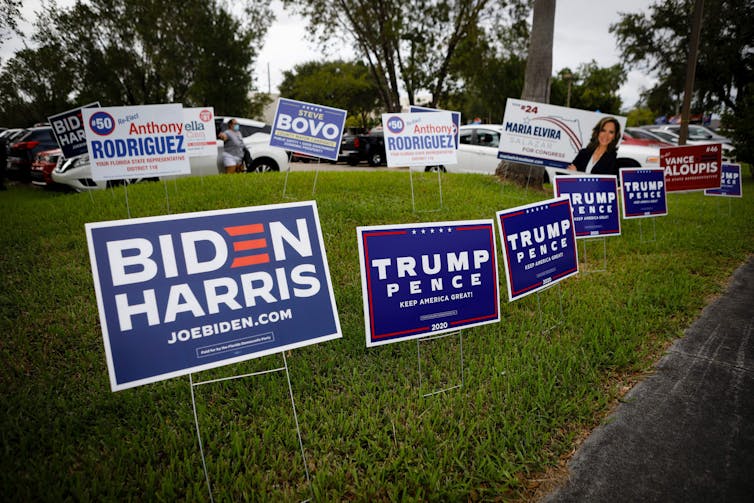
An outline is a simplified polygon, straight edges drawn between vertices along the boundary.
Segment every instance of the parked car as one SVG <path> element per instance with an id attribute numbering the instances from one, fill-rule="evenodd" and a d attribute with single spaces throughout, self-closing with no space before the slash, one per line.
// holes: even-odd
<path id="1" fill-rule="evenodd" d="M 251 161 L 247 167 L 247 171 L 263 172 L 285 170 L 290 169 L 287 152 L 283 149 L 269 146 L 269 136 L 270 126 L 258 121 L 254 121 L 249 119 L 237 118 L 243 138 L 244 143 L 251 153 Z M 92 178 L 90 162 L 88 154 L 64 160 L 58 167 L 53 170 L 52 179 L 57 183 L 65 184 L 77 191 L 97 190 L 105 188 L 113 184 Z M 178 176 L 201 176 L 216 175 L 224 172 L 222 165 L 223 142 L 217 139 L 217 148 L 214 155 L 189 157 L 191 174 Z M 215 125 L 217 134 L 227 127 L 227 122 L 231 117 L 215 117 Z M 155 178 L 136 178 L 127 180 L 127 183 L 134 183 Z"/>
<path id="2" fill-rule="evenodd" d="M 13 178 L 24 181 L 30 181 L 31 165 L 36 154 L 41 151 L 56 148 L 58 147 L 52 132 L 52 128 L 47 126 L 29 128 L 16 136 L 11 141 L 8 153 L 6 174 L 9 178 Z"/>
<path id="3" fill-rule="evenodd" d="M 673 146 L 673 143 L 669 142 L 661 137 L 650 131 L 639 127 L 626 127 L 620 144 L 642 144 L 646 146 L 664 147 Z"/>
<path id="4" fill-rule="evenodd" d="M 342 140 L 340 153 L 344 160 L 350 165 L 355 166 L 362 162 L 366 162 L 371 166 L 378 166 L 386 164 L 386 159 L 384 139 L 384 134 L 381 127 L 375 127 L 366 134 L 344 135 Z"/>
<path id="5" fill-rule="evenodd" d="M 491 124 L 472 124 L 460 126 L 459 145 L 457 156 L 457 164 L 436 166 L 412 167 L 413 171 L 439 171 L 446 172 L 494 174 L 500 161 L 497 157 L 503 126 Z M 648 166 L 659 166 L 659 148 L 634 144 L 620 144 L 618 148 L 618 168 Z"/>
<path id="6" fill-rule="evenodd" d="M 722 150 L 722 156 L 725 161 L 731 161 L 735 160 L 735 149 L 729 138 L 717 134 L 701 126 L 700 125 L 689 125 L 689 132 L 686 145 L 721 144 Z M 664 139 L 668 142 L 678 146 L 680 135 L 680 125 L 647 125 L 641 127 Z"/>
<path id="7" fill-rule="evenodd" d="M 55 149 L 45 150 L 36 154 L 34 161 L 31 166 L 31 181 L 34 185 L 46 187 L 51 186 L 55 183 L 52 179 L 52 172 L 62 157 L 62 151 L 58 148 Z"/>

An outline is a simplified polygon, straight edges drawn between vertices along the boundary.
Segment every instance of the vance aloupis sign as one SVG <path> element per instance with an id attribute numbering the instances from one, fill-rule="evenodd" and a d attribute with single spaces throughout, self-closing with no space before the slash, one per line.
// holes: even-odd
<path id="1" fill-rule="evenodd" d="M 86 224 L 87 239 L 112 389 L 116 391 L 341 337 L 341 331 L 315 202 L 306 202 L 213 211 Z"/>

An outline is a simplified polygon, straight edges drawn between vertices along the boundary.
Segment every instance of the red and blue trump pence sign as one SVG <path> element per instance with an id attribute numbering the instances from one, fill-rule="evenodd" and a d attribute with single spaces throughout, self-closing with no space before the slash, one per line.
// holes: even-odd
<path id="1" fill-rule="evenodd" d="M 500 320 L 496 251 L 493 220 L 470 221 L 374 226 L 357 228 L 358 235 L 367 345 L 369 347 L 496 322 Z"/>
<path id="2" fill-rule="evenodd" d="M 556 176 L 554 183 L 555 197 L 567 196 L 570 200 L 573 216 L 574 229 L 577 238 L 588 238 L 621 234 L 617 187 L 617 180 L 615 176 L 609 175 L 584 175 L 582 176 Z"/>
<path id="3" fill-rule="evenodd" d="M 497 212 L 497 216 L 505 263 L 509 300 L 511 302 L 538 291 L 578 273 L 578 259 L 576 241 L 570 203 L 568 198 L 557 198 Z"/>
<path id="4" fill-rule="evenodd" d="M 115 391 L 341 337 L 341 333 L 315 202 L 296 203 L 86 224 L 86 231 L 112 389 Z"/>
<path id="5" fill-rule="evenodd" d="M 623 203 L 623 219 L 653 217 L 667 215 L 667 202 L 664 177 L 664 170 L 660 168 L 621 168 L 620 172 Z"/>

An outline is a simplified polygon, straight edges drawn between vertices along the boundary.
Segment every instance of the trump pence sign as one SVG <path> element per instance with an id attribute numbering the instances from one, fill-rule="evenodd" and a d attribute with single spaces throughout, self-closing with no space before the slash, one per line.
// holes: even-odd
<path id="1" fill-rule="evenodd" d="M 373 346 L 442 333 L 499 321 L 499 294 L 493 220 L 446 222 L 358 227 L 359 248 L 367 346 Z"/>
<path id="2" fill-rule="evenodd" d="M 540 290 L 578 273 L 578 257 L 574 227 L 569 198 L 563 197 L 517 207 L 497 212 L 498 221 L 504 256 L 509 298 L 510 302 Z"/>
<path id="3" fill-rule="evenodd" d="M 341 333 L 315 202 L 303 202 L 86 224 L 87 239 L 112 389 L 116 391 L 340 337 Z"/>
<path id="4" fill-rule="evenodd" d="M 652 217 L 667 215 L 667 201 L 665 187 L 664 170 L 660 168 L 622 168 L 620 171 L 624 219 Z"/>
<path id="5" fill-rule="evenodd" d="M 554 182 L 555 197 L 565 196 L 569 197 L 573 214 L 574 228 L 577 238 L 587 238 L 614 235 L 620 235 L 621 231 L 616 177 L 611 175 L 581 175 L 579 176 L 556 176 Z"/>

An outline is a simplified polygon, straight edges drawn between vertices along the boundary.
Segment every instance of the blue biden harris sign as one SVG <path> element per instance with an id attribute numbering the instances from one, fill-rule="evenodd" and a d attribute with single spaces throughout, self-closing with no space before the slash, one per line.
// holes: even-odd
<path id="1" fill-rule="evenodd" d="M 315 202 L 296 203 L 86 224 L 86 231 L 112 390 L 116 391 L 340 337 L 341 333 Z"/>
<path id="2" fill-rule="evenodd" d="M 358 233 L 367 347 L 369 347 L 496 322 L 500 319 L 496 252 L 493 220 L 390 225 L 356 228 Z"/>

